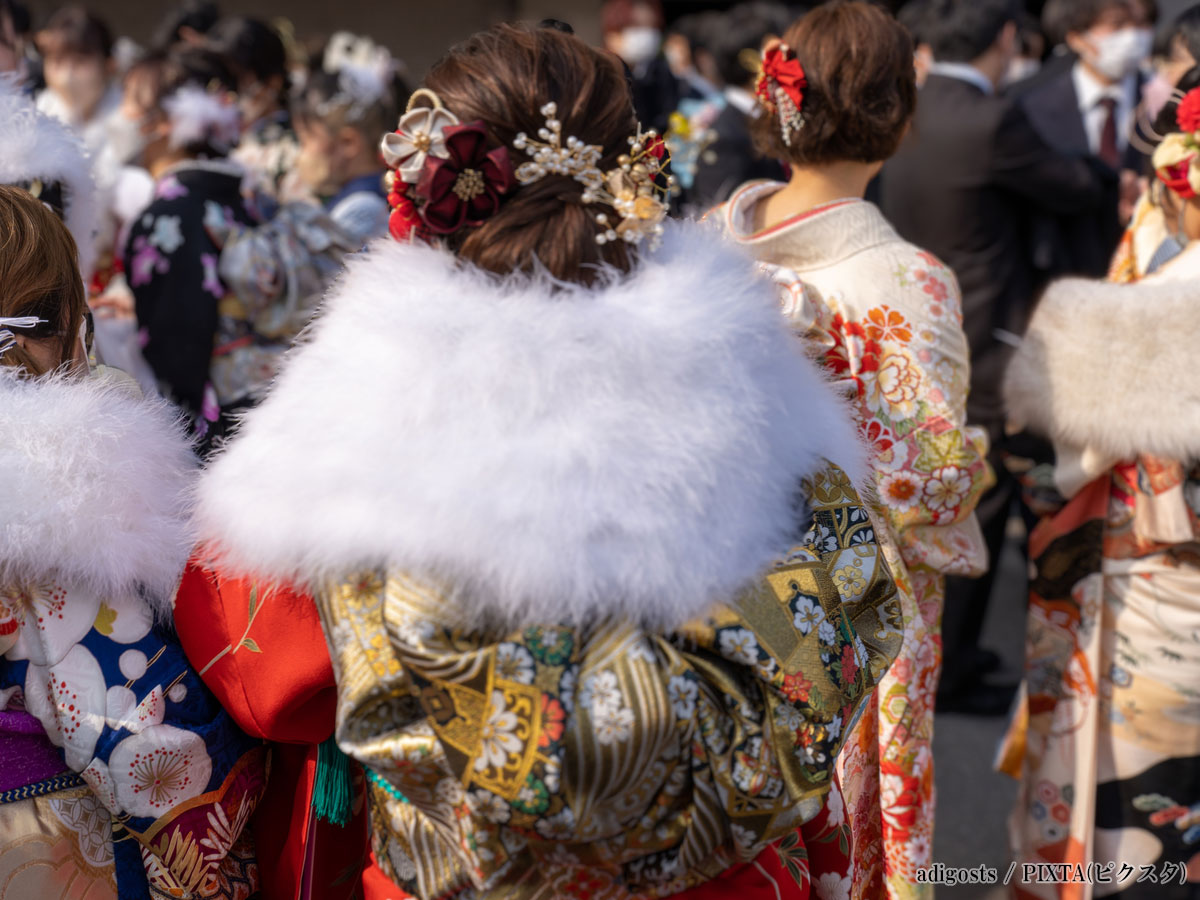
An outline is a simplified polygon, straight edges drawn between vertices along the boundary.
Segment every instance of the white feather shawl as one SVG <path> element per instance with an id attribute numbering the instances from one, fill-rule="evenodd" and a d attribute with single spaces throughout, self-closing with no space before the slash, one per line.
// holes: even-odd
<path id="1" fill-rule="evenodd" d="M 136 398 L 137 388 L 101 377 L 23 379 L 7 368 L 0 373 L 0 585 L 54 579 L 66 585 L 111 596 L 143 588 L 148 599 L 162 610 L 168 609 L 192 545 L 188 504 L 196 462 L 177 420 L 164 402 Z"/>
<path id="2" fill-rule="evenodd" d="M 661 248 L 629 276 L 591 290 L 554 285 L 548 277 L 495 279 L 430 248 L 382 241 L 349 266 L 308 339 L 286 363 L 274 389 L 202 480 L 198 505 L 200 536 L 233 571 L 309 583 L 381 564 L 453 583 L 468 615 L 515 623 L 535 621 L 579 622 L 624 615 L 651 625 L 675 625 L 726 599 L 788 549 L 796 536 L 798 480 L 832 460 L 856 476 L 863 467 L 852 418 L 783 325 L 775 295 L 741 251 L 700 225 L 672 225 Z"/>
<path id="3" fill-rule="evenodd" d="M 1200 459 L 1200 380 L 1195 373 L 1196 337 L 1200 332 L 1200 247 L 1191 248 L 1154 276 L 1132 286 L 1070 278 L 1052 285 L 1040 302 L 1027 333 L 1005 376 L 1005 397 L 1010 418 L 1053 441 L 1060 450 L 1084 450 L 1092 457 L 1110 462 L 1132 459 L 1142 453 L 1180 461 Z"/>

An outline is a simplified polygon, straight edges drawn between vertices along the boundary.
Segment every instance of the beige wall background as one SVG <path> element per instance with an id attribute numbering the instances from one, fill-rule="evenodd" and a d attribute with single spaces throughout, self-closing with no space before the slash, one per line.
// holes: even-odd
<path id="1" fill-rule="evenodd" d="M 601 0 L 387 0 L 217 0 L 223 14 L 252 16 L 265 19 L 285 17 L 293 23 L 298 37 L 347 30 L 368 35 L 385 45 L 404 60 L 413 79 L 418 81 L 427 68 L 453 43 L 490 24 L 501 21 L 536 20 L 551 16 L 570 22 L 582 38 L 594 43 L 600 40 L 599 13 Z M 141 43 L 146 41 L 172 5 L 154 0 L 81 0 L 89 8 L 106 18 L 116 35 L 126 35 Z M 37 28 L 61 3 L 56 0 L 27 0 Z"/>

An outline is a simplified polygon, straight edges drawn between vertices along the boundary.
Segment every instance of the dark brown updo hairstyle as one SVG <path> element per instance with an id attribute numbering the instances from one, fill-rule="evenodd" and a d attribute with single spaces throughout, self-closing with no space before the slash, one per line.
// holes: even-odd
<path id="1" fill-rule="evenodd" d="M 862 0 L 836 0 L 810 11 L 788 29 L 782 41 L 795 52 L 809 82 L 802 100 L 803 127 L 793 135 L 791 148 L 783 143 L 778 117 L 773 112 L 758 116 L 753 125 L 755 142 L 763 154 L 801 166 L 847 161 L 870 163 L 885 161 L 896 152 L 915 110 L 916 90 L 913 43 L 906 29 L 881 7 Z"/>
<path id="2" fill-rule="evenodd" d="M 564 141 L 571 135 L 586 143 L 604 147 L 601 171 L 617 168 L 617 157 L 629 151 L 628 139 L 636 133 L 637 124 L 622 64 L 614 55 L 594 49 L 574 35 L 553 28 L 503 24 L 479 33 L 453 48 L 433 68 L 423 82 L 461 122 L 483 121 L 491 147 L 507 146 L 514 170 L 528 157 L 511 145 L 518 132 L 535 136 L 547 119 L 540 110 L 547 102 L 555 101 Z M 539 265 L 561 281 L 590 285 L 598 276 L 601 263 L 627 273 L 635 260 L 633 247 L 620 240 L 597 245 L 595 217 L 598 208 L 581 204 L 583 185 L 569 176 L 551 174 L 531 184 L 519 185 L 502 202 L 498 211 L 477 228 L 464 228 L 446 238 L 449 247 L 462 259 L 493 273 L 532 272 Z"/>
<path id="3" fill-rule="evenodd" d="M 44 204 L 22 188 L 0 184 L 0 297 L 0 317 L 15 318 L 33 316 L 45 322 L 32 329 L 12 329 L 13 333 L 36 340 L 57 342 L 56 366 L 71 360 L 86 311 L 86 300 L 75 241 L 64 223 Z M 37 376 L 48 372 L 18 345 L 0 354 L 0 365 L 23 368 L 27 374 Z"/>

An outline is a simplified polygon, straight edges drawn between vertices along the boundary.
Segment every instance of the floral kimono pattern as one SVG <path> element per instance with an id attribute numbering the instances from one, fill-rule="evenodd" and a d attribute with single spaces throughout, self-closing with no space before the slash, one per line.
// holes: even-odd
<path id="1" fill-rule="evenodd" d="M 124 267 L 134 297 L 143 355 L 157 378 L 163 394 L 189 412 L 199 436 L 208 438 L 212 429 L 222 430 L 229 412 L 245 401 L 256 367 L 246 359 L 256 340 L 245 322 L 241 302 L 222 281 L 219 271 L 221 246 L 216 237 L 235 224 L 254 225 L 241 195 L 241 173 L 224 163 L 186 163 L 170 171 L 156 185 L 155 199 L 132 226 L 125 250 Z"/>
<path id="2" fill-rule="evenodd" d="M 1091 483 L 1033 532 L 1030 548 L 1035 572 L 1027 630 L 1026 681 L 1002 756 L 1002 769 L 1022 781 L 1011 827 L 1018 862 L 1113 863 L 1153 868 L 1155 881 L 1119 880 L 1114 870 L 1111 890 L 1123 897 L 1192 897 L 1200 877 L 1200 828 L 1194 824 L 1200 798 L 1200 691 L 1197 687 L 1200 658 L 1195 642 L 1200 612 L 1200 471 L 1144 456 Z M 1091 897 L 1092 886 L 1020 884 L 1016 893 L 1021 898 Z M 1177 867 L 1190 883 L 1158 883 L 1165 867 Z"/>
<path id="3" fill-rule="evenodd" d="M 371 571 L 317 592 L 339 687 L 338 742 L 367 768 L 375 859 L 391 880 L 414 897 L 478 896 L 495 891 L 511 898 L 667 896 L 701 886 L 769 850 L 771 863 L 794 883 L 785 896 L 809 896 L 809 854 L 847 857 L 851 845 L 840 795 L 834 790 L 833 763 L 868 694 L 899 649 L 900 609 L 870 520 L 845 475 L 831 466 L 803 486 L 812 516 L 807 535 L 762 582 L 731 605 L 668 636 L 613 623 L 578 630 L 546 623 L 503 634 L 480 632 L 457 620 L 442 588 L 397 572 Z M 849 868 L 843 864 L 819 890 L 849 889 Z"/>
<path id="4" fill-rule="evenodd" d="M 1170 372 L 1193 358 L 1195 287 L 1200 258 L 1191 246 L 1144 278 L 1126 251 L 1109 277 L 1120 284 L 1065 280 L 1046 292 L 1006 381 L 1010 415 L 1053 438 L 1058 507 L 1047 514 L 1029 538 L 1033 574 L 1026 631 L 1025 680 L 997 768 L 1021 781 L 1009 829 L 1017 862 L 1111 866 L 1109 885 L 1019 884 L 1020 898 L 1194 898 L 1200 878 L 1200 651 L 1200 444 L 1187 380 L 1175 383 L 1143 374 L 1164 359 Z M 1122 369 L 1110 358 L 1090 351 L 1107 345 L 1114 334 L 1122 335 Z M 1150 222 L 1132 233 L 1132 241 L 1154 251 L 1156 239 Z M 1152 340 L 1142 328 L 1166 325 Z"/>
<path id="5" fill-rule="evenodd" d="M 959 293 L 953 274 L 932 255 L 902 241 L 873 205 L 859 200 L 837 201 L 754 234 L 750 224 L 754 203 L 779 187 L 771 181 L 745 185 L 715 216 L 729 234 L 756 255 L 779 286 L 783 314 L 855 406 L 861 432 L 872 449 L 878 503 L 872 510 L 886 558 L 897 582 L 902 610 L 903 645 L 898 659 L 879 684 L 856 731 L 849 736 L 838 765 L 855 835 L 855 898 L 928 896 L 930 889 L 916 882 L 917 869 L 931 864 L 934 809 L 932 739 L 935 694 L 941 662 L 940 626 L 945 574 L 976 575 L 985 569 L 988 555 L 972 510 L 993 479 L 987 464 L 987 434 L 965 424 L 969 366 Z"/>
<path id="6" fill-rule="evenodd" d="M 0 891 L 18 887 L 31 869 L 42 892 L 46 885 L 45 868 L 61 869 L 62 896 L 195 897 L 243 900 L 259 889 L 253 847 L 244 828 L 265 786 L 265 748 L 239 731 L 192 670 L 175 638 L 154 623 L 150 608 L 136 595 L 108 596 L 47 582 L 0 587 L 0 697 L 9 711 L 25 711 L 39 723 L 50 743 L 60 749 L 56 774 L 0 797 L 0 833 L 26 835 L 24 842 L 0 841 Z"/>

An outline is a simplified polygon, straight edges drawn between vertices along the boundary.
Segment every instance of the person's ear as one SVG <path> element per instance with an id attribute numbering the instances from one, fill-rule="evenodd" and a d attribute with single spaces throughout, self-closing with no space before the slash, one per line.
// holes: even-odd
<path id="1" fill-rule="evenodd" d="M 149 133 L 150 140 L 169 140 L 171 132 L 171 124 L 168 116 L 164 113 L 159 112 L 155 117 L 154 123 L 151 127 Z"/>
<path id="2" fill-rule="evenodd" d="M 1016 22 L 1010 21 L 1004 25 L 997 40 L 997 44 L 1005 59 L 1011 60 L 1020 55 L 1019 33 Z"/>
<path id="3" fill-rule="evenodd" d="M 337 155 L 343 160 L 348 162 L 360 158 L 366 149 L 366 141 L 360 130 L 350 125 L 344 125 L 338 132 L 335 139 L 335 147 Z"/>

